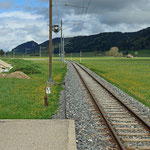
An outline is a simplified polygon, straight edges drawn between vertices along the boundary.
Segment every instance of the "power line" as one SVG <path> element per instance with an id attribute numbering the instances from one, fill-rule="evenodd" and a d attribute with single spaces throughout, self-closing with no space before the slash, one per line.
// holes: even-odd
<path id="1" fill-rule="evenodd" d="M 80 25 L 80 23 L 76 24 L 74 24 L 63 29 L 64 30 L 65 30 L 74 26 Z"/>
<path id="2" fill-rule="evenodd" d="M 83 26 L 83 19 L 84 15 L 83 17 L 84 11 L 84 9 L 82 9 L 82 13 L 81 20 L 81 27 L 80 32 L 82 30 Z M 84 0 L 83 3 L 83 8 L 85 5 L 86 0 Z"/>
<path id="3" fill-rule="evenodd" d="M 86 9 L 88 8 L 84 6 L 86 5 L 84 5 L 85 4 L 85 0 L 84 1 L 83 5 L 83 6 L 72 5 L 65 3 L 67 4 L 60 5 L 56 4 L 56 1 L 54 1 L 53 7 L 54 5 L 57 10 L 57 5 L 59 7 L 73 7 L 82 9 L 83 12 L 85 8 Z M 59 19 L 60 18 L 61 18 L 59 14 L 57 13 L 56 13 Z M 80 20 L 79 22 L 81 22 Z M 57 11 L 57 12 L 58 12 L 59 11 Z"/>
<path id="4" fill-rule="evenodd" d="M 90 0 L 87 6 L 83 20 L 81 26 L 81 31 L 83 27 L 83 25 L 84 24 L 87 14 L 88 10 L 93 0 Z"/>
<path id="5" fill-rule="evenodd" d="M 56 14 L 58 18 L 61 18 L 59 13 L 57 12 L 59 12 L 57 7 L 56 6 L 56 11 L 57 13 Z M 56 3 L 56 0 L 54 0 L 54 5 L 58 5 Z"/>
<path id="6" fill-rule="evenodd" d="M 57 1 L 55 0 L 53 6 L 55 6 L 57 10 L 57 7 L 68 7 L 81 8 L 82 9 L 81 16 L 81 20 L 78 21 L 79 23 L 74 24 L 63 29 L 64 30 L 65 30 L 71 27 L 79 25 L 78 26 L 80 25 L 81 26 L 80 31 L 82 31 L 85 20 L 86 19 L 88 10 L 93 0 L 89 0 L 88 4 L 87 2 L 86 4 L 87 0 L 83 0 L 83 2 L 82 6 L 73 5 L 71 4 L 72 5 L 65 3 L 67 4 L 62 5 L 64 4 L 60 5 L 55 2 Z M 57 13 L 58 18 L 61 18 L 59 14 Z M 59 12 L 58 10 L 57 12 Z"/>

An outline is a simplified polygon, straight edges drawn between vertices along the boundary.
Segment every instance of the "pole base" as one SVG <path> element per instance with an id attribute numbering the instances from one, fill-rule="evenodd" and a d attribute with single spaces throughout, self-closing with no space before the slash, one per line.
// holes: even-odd
<path id="1" fill-rule="evenodd" d="M 47 95 L 45 95 L 44 100 L 44 106 L 47 107 L 48 105 L 47 99 Z"/>
<path id="2" fill-rule="evenodd" d="M 54 80 L 50 79 L 47 81 L 47 85 L 54 85 Z"/>

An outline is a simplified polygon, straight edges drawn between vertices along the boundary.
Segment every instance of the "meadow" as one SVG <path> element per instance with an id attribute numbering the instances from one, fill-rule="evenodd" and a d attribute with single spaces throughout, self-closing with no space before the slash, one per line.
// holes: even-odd
<path id="1" fill-rule="evenodd" d="M 136 57 L 132 58 L 134 59 L 120 58 L 98 57 L 96 58 L 82 58 L 81 63 L 111 83 L 115 85 L 136 99 L 141 102 L 145 105 L 149 107 L 150 107 L 150 58 L 148 57 L 134 58 Z M 74 58 L 72 59 L 80 63 L 80 59 L 78 58 Z"/>
<path id="2" fill-rule="evenodd" d="M 26 71 L 27 75 L 31 77 L 31 79 L 26 79 L 4 78 L 0 79 L 0 118 L 3 119 L 46 119 L 50 118 L 53 114 L 55 114 L 58 108 L 59 93 L 60 93 L 63 88 L 62 85 L 65 75 L 66 71 L 66 67 L 64 64 L 61 68 L 60 63 L 57 59 L 53 61 L 53 79 L 55 82 L 54 86 L 51 87 L 51 93 L 48 97 L 48 107 L 44 107 L 44 103 L 45 89 L 48 78 L 48 60 L 41 60 L 23 61 L 22 63 L 24 67 L 21 67 Z M 35 69 L 36 67 L 35 72 L 28 72 L 27 70 L 32 69 L 34 65 Z M 30 68 L 28 69 L 26 70 L 26 68 Z M 14 65 L 17 66 L 17 64 Z M 17 67 L 14 68 L 17 69 Z"/>

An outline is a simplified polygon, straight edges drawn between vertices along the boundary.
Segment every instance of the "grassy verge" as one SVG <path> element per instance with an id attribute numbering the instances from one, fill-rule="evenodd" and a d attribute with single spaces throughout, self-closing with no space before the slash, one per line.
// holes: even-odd
<path id="1" fill-rule="evenodd" d="M 48 79 L 48 60 L 40 60 L 28 61 L 20 60 L 23 62 L 18 62 L 25 64 L 22 66 L 28 66 L 36 67 L 33 70 L 36 68 L 39 72 L 26 72 L 26 69 L 24 72 L 32 78 L 28 80 L 26 79 L 8 79 L 6 78 L 0 79 L 0 118 L 3 119 L 45 119 L 49 118 L 54 114 L 56 113 L 58 106 L 59 92 L 63 89 L 62 84 L 66 71 L 66 66 L 60 67 L 60 63 L 57 61 L 53 61 L 53 78 L 55 82 L 55 85 L 51 87 L 51 93 L 48 97 L 48 107 L 44 108 L 44 99 L 46 83 Z M 13 61 L 13 65 L 17 68 L 18 63 L 14 62 Z"/>
<path id="2" fill-rule="evenodd" d="M 150 58 L 135 58 L 131 59 L 123 58 L 110 58 L 104 57 L 102 58 L 84 58 L 81 63 L 95 72 L 104 78 L 108 81 L 115 85 L 127 93 L 135 98 L 141 102 L 145 105 L 149 107 L 150 107 L 150 81 L 149 79 L 150 75 Z M 79 58 L 74 59 L 79 62 Z"/>

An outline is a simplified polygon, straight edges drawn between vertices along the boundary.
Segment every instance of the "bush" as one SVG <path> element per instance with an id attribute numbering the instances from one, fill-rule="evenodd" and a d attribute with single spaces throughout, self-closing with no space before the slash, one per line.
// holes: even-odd
<path id="1" fill-rule="evenodd" d="M 39 65 L 34 63 L 30 61 L 28 61 L 21 59 L 13 59 L 9 61 L 13 67 L 13 69 L 11 69 L 11 72 L 20 71 L 24 72 L 26 74 L 36 74 L 41 73 L 40 68 L 40 66 Z"/>
<path id="2" fill-rule="evenodd" d="M 118 52 L 118 57 L 122 57 L 123 55 L 123 53 L 121 51 L 119 54 Z"/>
<path id="3" fill-rule="evenodd" d="M 109 50 L 108 55 L 108 56 L 112 56 L 117 57 L 118 55 L 118 51 L 119 51 L 118 47 L 113 47 Z"/>

